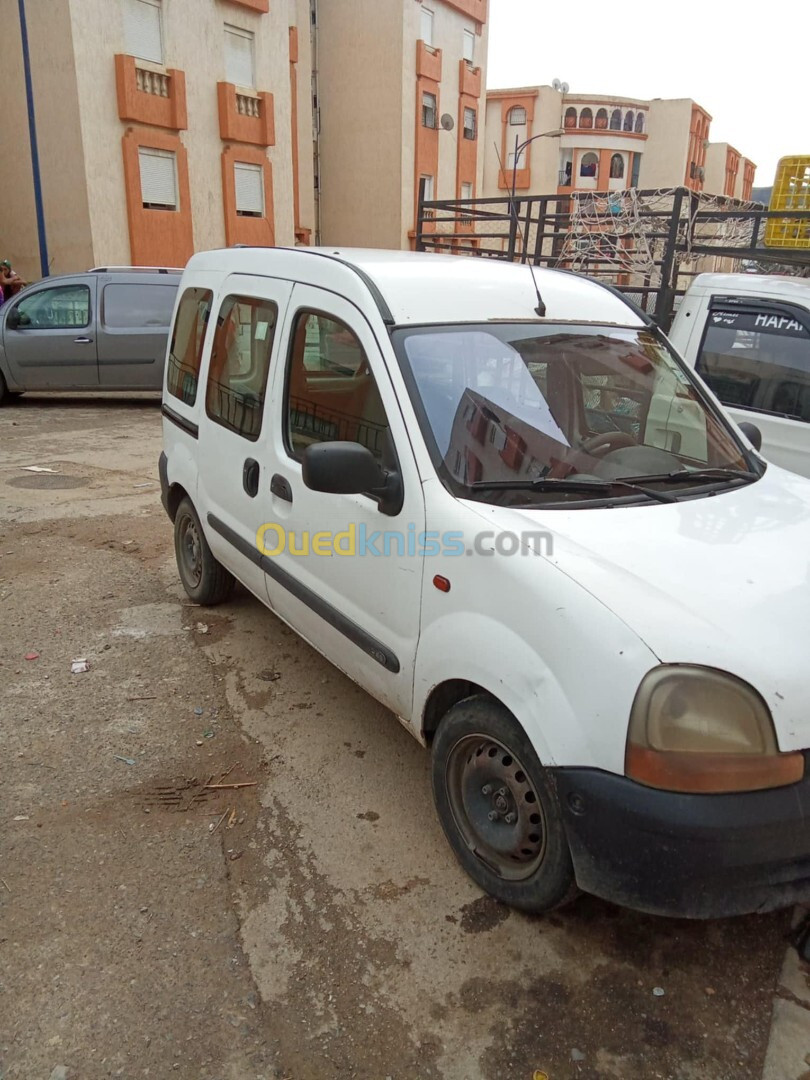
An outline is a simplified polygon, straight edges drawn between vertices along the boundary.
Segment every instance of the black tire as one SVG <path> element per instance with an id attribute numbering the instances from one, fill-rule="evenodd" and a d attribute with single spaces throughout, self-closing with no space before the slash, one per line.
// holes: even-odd
<path id="1" fill-rule="evenodd" d="M 11 394 L 8 389 L 6 381 L 1 370 L 0 372 L 0 406 L 7 404 L 11 398 Z"/>
<path id="2" fill-rule="evenodd" d="M 432 754 L 432 785 L 438 816 L 448 840 L 464 870 L 484 890 L 500 902 L 528 912 L 543 913 L 560 906 L 578 895 L 557 792 L 521 726 L 502 704 L 482 694 L 456 703 L 443 718 L 434 739 Z"/>
<path id="3" fill-rule="evenodd" d="M 225 601 L 232 592 L 235 582 L 231 573 L 216 560 L 211 551 L 191 500 L 186 496 L 179 505 L 174 524 L 175 553 L 180 578 L 187 595 L 194 601 L 202 605 L 213 606 Z"/>

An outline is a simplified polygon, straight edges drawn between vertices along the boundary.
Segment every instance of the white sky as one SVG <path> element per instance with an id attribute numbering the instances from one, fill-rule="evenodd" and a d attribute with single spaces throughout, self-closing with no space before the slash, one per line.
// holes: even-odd
<path id="1" fill-rule="evenodd" d="M 733 0 L 689 0 L 685 3 L 645 0 L 611 3 L 582 0 L 561 3 L 550 0 L 490 0 L 488 88 L 550 84 L 555 77 L 569 83 L 572 93 L 619 94 L 643 99 L 691 97 L 713 117 L 709 137 L 714 142 L 728 142 L 757 164 L 755 186 L 771 185 L 778 158 L 790 154 L 810 154 L 810 103 L 807 48 L 810 37 L 810 0 L 785 0 L 748 6 Z"/>

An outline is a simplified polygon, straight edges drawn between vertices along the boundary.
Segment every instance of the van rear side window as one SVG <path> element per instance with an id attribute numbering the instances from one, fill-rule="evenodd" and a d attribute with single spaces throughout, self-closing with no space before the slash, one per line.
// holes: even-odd
<path id="1" fill-rule="evenodd" d="M 229 296 L 220 307 L 212 349 L 206 393 L 206 412 L 211 420 L 254 442 L 260 435 L 263 409 L 278 311 L 275 303 L 259 298 Z"/>
<path id="2" fill-rule="evenodd" d="M 129 330 L 137 328 L 150 328 L 156 331 L 170 327 L 177 286 L 171 285 L 128 283 L 114 283 L 106 285 L 103 292 L 102 315 L 105 326 L 111 328 L 124 328 Z"/>
<path id="3" fill-rule="evenodd" d="M 800 320 L 775 310 L 748 311 L 712 309 L 696 368 L 723 404 L 810 422 L 810 332 Z"/>
<path id="4" fill-rule="evenodd" d="M 167 391 L 189 406 L 195 403 L 204 340 L 214 294 L 210 290 L 199 288 L 189 288 L 184 292 L 177 310 L 167 364 Z"/>

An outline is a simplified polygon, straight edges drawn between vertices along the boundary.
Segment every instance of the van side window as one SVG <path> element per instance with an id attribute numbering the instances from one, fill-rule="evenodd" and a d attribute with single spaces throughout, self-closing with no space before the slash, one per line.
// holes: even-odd
<path id="1" fill-rule="evenodd" d="M 129 283 L 114 283 L 104 286 L 102 303 L 103 321 L 106 326 L 112 328 L 150 328 L 156 330 L 170 327 L 177 287 L 172 285 Z"/>
<path id="2" fill-rule="evenodd" d="M 90 321 L 90 289 L 86 286 L 76 284 L 43 289 L 21 299 L 16 308 L 20 319 L 19 325 L 29 329 L 77 329 L 87 327 Z"/>
<path id="3" fill-rule="evenodd" d="M 289 452 L 298 460 L 307 446 L 316 443 L 340 440 L 359 442 L 370 450 L 380 462 L 383 458 L 388 423 L 377 385 L 361 343 L 350 328 L 338 320 L 305 310 L 296 316 L 288 365 L 285 410 L 287 418 L 286 438 Z"/>
<path id="4" fill-rule="evenodd" d="M 210 290 L 199 288 L 189 288 L 184 291 L 178 307 L 173 329 L 167 364 L 167 391 L 188 405 L 195 404 L 203 345 L 214 294 Z"/>
<path id="5" fill-rule="evenodd" d="M 710 314 L 696 368 L 724 405 L 746 408 L 810 422 L 810 333 L 800 320 L 775 309 L 758 311 L 724 310 L 713 309 Z"/>
<path id="6" fill-rule="evenodd" d="M 252 441 L 257 439 L 261 430 L 263 409 L 278 311 L 276 304 L 264 299 L 231 296 L 225 299 L 220 309 L 212 347 L 206 394 L 206 413 L 213 421 Z"/>

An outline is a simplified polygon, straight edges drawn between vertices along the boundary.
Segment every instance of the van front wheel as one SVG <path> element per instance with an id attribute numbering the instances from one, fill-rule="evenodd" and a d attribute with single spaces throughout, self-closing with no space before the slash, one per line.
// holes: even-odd
<path id="1" fill-rule="evenodd" d="M 234 577 L 214 557 L 206 540 L 201 524 L 191 501 L 186 497 L 181 501 L 176 514 L 174 526 L 175 553 L 180 578 L 187 595 L 198 604 L 209 606 L 219 604 L 228 598 L 234 586 Z"/>
<path id="2" fill-rule="evenodd" d="M 435 737 L 432 754 L 432 783 L 437 812 L 448 840 L 464 869 L 480 887 L 502 903 L 530 912 L 544 913 L 572 899 L 577 893 L 571 859 L 556 791 L 522 728 L 507 709 L 498 702 L 480 694 L 455 704 L 442 719 Z"/>

